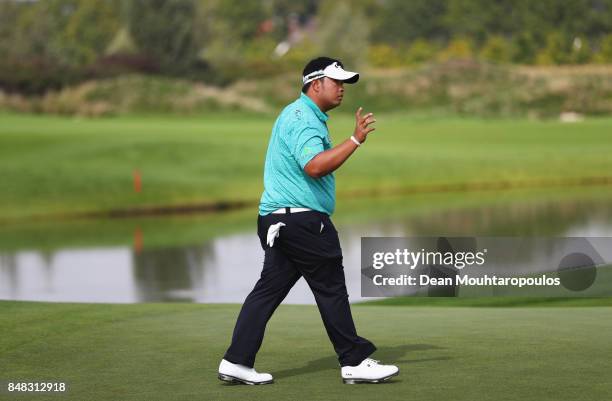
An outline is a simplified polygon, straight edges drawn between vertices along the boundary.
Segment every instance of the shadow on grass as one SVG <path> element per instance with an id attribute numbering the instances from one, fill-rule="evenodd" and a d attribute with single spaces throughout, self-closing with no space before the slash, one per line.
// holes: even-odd
<path id="1" fill-rule="evenodd" d="M 402 359 L 409 351 L 421 351 L 442 349 L 444 348 L 428 344 L 404 344 L 404 345 L 380 347 L 372 356 L 375 359 L 380 359 L 382 363 L 393 364 L 407 364 L 434 361 L 445 361 L 453 358 L 442 356 L 438 357 L 414 359 Z M 330 357 L 321 358 L 309 361 L 306 365 L 300 367 L 282 370 L 273 373 L 275 379 L 279 379 L 284 378 L 327 370 L 337 371 L 338 376 L 340 367 L 336 356 L 328 356 Z M 390 383 L 399 380 L 391 380 Z"/>

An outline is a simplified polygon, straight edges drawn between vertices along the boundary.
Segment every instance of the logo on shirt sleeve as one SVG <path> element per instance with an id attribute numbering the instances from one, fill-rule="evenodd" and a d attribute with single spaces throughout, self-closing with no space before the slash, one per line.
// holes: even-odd
<path id="1" fill-rule="evenodd" d="M 309 155 L 315 153 L 316 149 L 314 147 L 308 146 L 304 146 L 303 150 L 302 151 L 302 157 L 308 156 Z"/>

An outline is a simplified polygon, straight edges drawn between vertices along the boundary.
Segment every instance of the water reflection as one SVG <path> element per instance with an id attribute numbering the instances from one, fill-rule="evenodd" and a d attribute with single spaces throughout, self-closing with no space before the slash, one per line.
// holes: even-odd
<path id="1" fill-rule="evenodd" d="M 129 247 L 117 247 L 78 249 L 62 249 L 54 252 L 26 251 L 0 253 L 0 299 L 78 302 L 112 302 L 125 303 L 150 302 L 242 302 L 259 276 L 263 261 L 263 253 L 253 227 L 252 232 L 220 237 L 201 244 L 179 247 L 133 249 Z M 339 225 L 347 285 L 352 303 L 361 300 L 360 263 L 361 237 L 435 235 L 445 236 L 480 235 L 513 236 L 517 235 L 584 236 L 612 237 L 612 209 L 609 202 L 599 201 L 576 202 L 520 203 L 502 206 L 438 212 L 415 217 L 390 220 L 380 220 L 374 223 Z M 286 303 L 313 304 L 315 299 L 302 278 L 287 296 Z M 147 233 L 143 232 L 145 245 Z"/>
<path id="2" fill-rule="evenodd" d="M 132 273 L 133 279 L 136 284 L 135 292 L 139 302 L 170 301 L 192 301 L 195 295 L 200 291 L 206 270 L 200 267 L 206 266 L 205 255 L 215 255 L 211 251 L 211 244 L 207 243 L 197 247 L 188 247 L 145 250 L 132 253 Z"/>

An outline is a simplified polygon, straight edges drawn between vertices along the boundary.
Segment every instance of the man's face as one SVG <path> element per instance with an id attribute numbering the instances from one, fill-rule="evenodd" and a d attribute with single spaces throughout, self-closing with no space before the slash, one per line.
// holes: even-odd
<path id="1" fill-rule="evenodd" d="M 318 80 L 319 86 L 318 96 L 320 101 L 320 104 L 324 106 L 325 110 L 324 111 L 330 110 L 340 105 L 343 99 L 344 89 L 344 82 L 327 77 L 323 77 L 322 79 Z"/>

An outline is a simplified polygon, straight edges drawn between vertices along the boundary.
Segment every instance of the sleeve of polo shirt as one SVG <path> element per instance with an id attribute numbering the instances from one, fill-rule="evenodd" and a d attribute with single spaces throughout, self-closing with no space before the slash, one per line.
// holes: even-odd
<path id="1" fill-rule="evenodd" d="M 303 170 L 307 163 L 319 153 L 324 151 L 323 139 L 321 137 L 319 132 L 313 128 L 305 127 L 297 132 L 294 150 L 294 156 Z"/>

